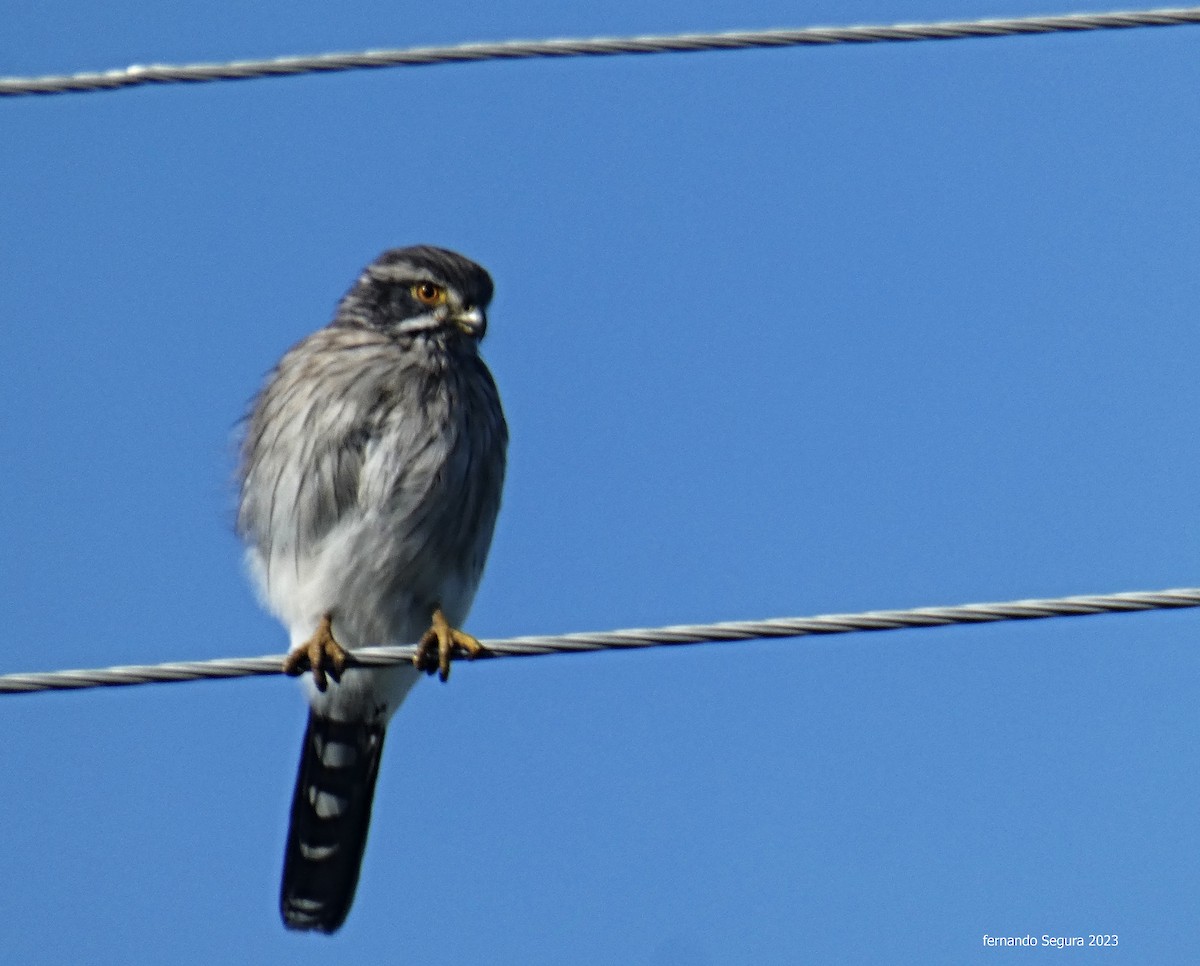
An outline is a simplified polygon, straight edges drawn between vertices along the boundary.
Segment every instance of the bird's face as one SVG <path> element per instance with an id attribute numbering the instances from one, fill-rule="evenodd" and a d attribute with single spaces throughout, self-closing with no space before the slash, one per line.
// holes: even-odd
<path id="1" fill-rule="evenodd" d="M 427 245 L 387 251 L 368 266 L 342 301 L 335 324 L 370 328 L 397 337 L 436 336 L 443 339 L 464 338 L 477 343 L 486 332 L 486 312 L 493 290 L 491 278 L 483 268 L 454 252 Z"/>

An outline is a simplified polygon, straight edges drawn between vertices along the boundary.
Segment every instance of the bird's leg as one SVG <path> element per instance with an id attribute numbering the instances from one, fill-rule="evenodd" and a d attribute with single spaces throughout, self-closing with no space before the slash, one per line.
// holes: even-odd
<path id="1" fill-rule="evenodd" d="M 335 639 L 332 632 L 332 615 L 327 613 L 322 618 L 315 632 L 304 645 L 291 651 L 284 660 L 283 671 L 290 676 L 297 676 L 308 670 L 312 672 L 314 685 L 323 693 L 327 686 L 327 676 L 337 683 L 350 660 L 348 652 Z"/>
<path id="2" fill-rule="evenodd" d="M 413 658 L 414 667 L 430 675 L 437 671 L 441 680 L 446 682 L 450 673 L 450 659 L 456 645 L 465 651 L 468 657 L 472 659 L 485 650 L 476 638 L 451 627 L 440 608 L 436 605 L 432 613 L 431 626 L 418 643 L 418 649 Z"/>

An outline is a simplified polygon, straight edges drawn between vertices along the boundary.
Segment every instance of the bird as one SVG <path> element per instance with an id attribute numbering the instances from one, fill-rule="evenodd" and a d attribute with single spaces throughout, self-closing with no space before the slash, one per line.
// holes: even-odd
<path id="1" fill-rule="evenodd" d="M 291 640 L 283 671 L 303 678 L 309 709 L 290 815 L 280 895 L 280 914 L 288 929 L 335 933 L 346 920 L 358 884 L 387 724 L 423 671 L 447 680 L 452 656 L 476 656 L 484 649 L 461 629 L 482 577 L 498 513 L 505 474 L 508 430 L 496 384 L 479 353 L 494 287 L 488 271 L 456 252 L 427 245 L 386 250 L 363 270 L 338 304 L 331 322 L 290 348 L 266 378 L 245 419 L 238 463 L 237 532 L 246 545 L 246 565 L 263 604 L 286 628 Z M 354 667 L 352 651 L 360 646 L 418 644 L 413 662 L 384 667 Z"/>

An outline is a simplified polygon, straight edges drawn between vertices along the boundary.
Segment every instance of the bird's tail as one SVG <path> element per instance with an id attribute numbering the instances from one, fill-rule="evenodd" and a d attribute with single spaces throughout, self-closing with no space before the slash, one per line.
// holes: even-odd
<path id="1" fill-rule="evenodd" d="M 384 723 L 337 722 L 310 712 L 295 786 L 282 879 L 280 906 L 284 924 L 290 929 L 334 932 L 343 924 L 353 900 L 363 857 L 385 732 Z"/>

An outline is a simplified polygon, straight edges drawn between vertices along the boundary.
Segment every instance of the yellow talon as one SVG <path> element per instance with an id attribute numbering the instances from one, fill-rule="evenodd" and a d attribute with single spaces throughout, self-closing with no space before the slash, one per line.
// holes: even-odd
<path id="1" fill-rule="evenodd" d="M 348 652 L 337 642 L 332 633 L 332 614 L 326 614 L 322 618 L 318 628 L 307 642 L 289 653 L 283 662 L 283 672 L 290 676 L 297 676 L 311 669 L 315 686 L 323 693 L 327 687 L 327 676 L 337 683 L 350 660 Z"/>
<path id="2" fill-rule="evenodd" d="M 468 658 L 472 659 L 479 655 L 484 649 L 477 639 L 461 631 L 451 627 L 439 607 L 435 607 L 432 616 L 431 627 L 423 636 L 418 644 L 418 649 L 413 658 L 414 667 L 429 674 L 437 672 L 441 681 L 447 681 L 450 673 L 451 658 L 455 645 L 464 650 Z M 434 648 L 436 644 L 436 661 Z"/>

